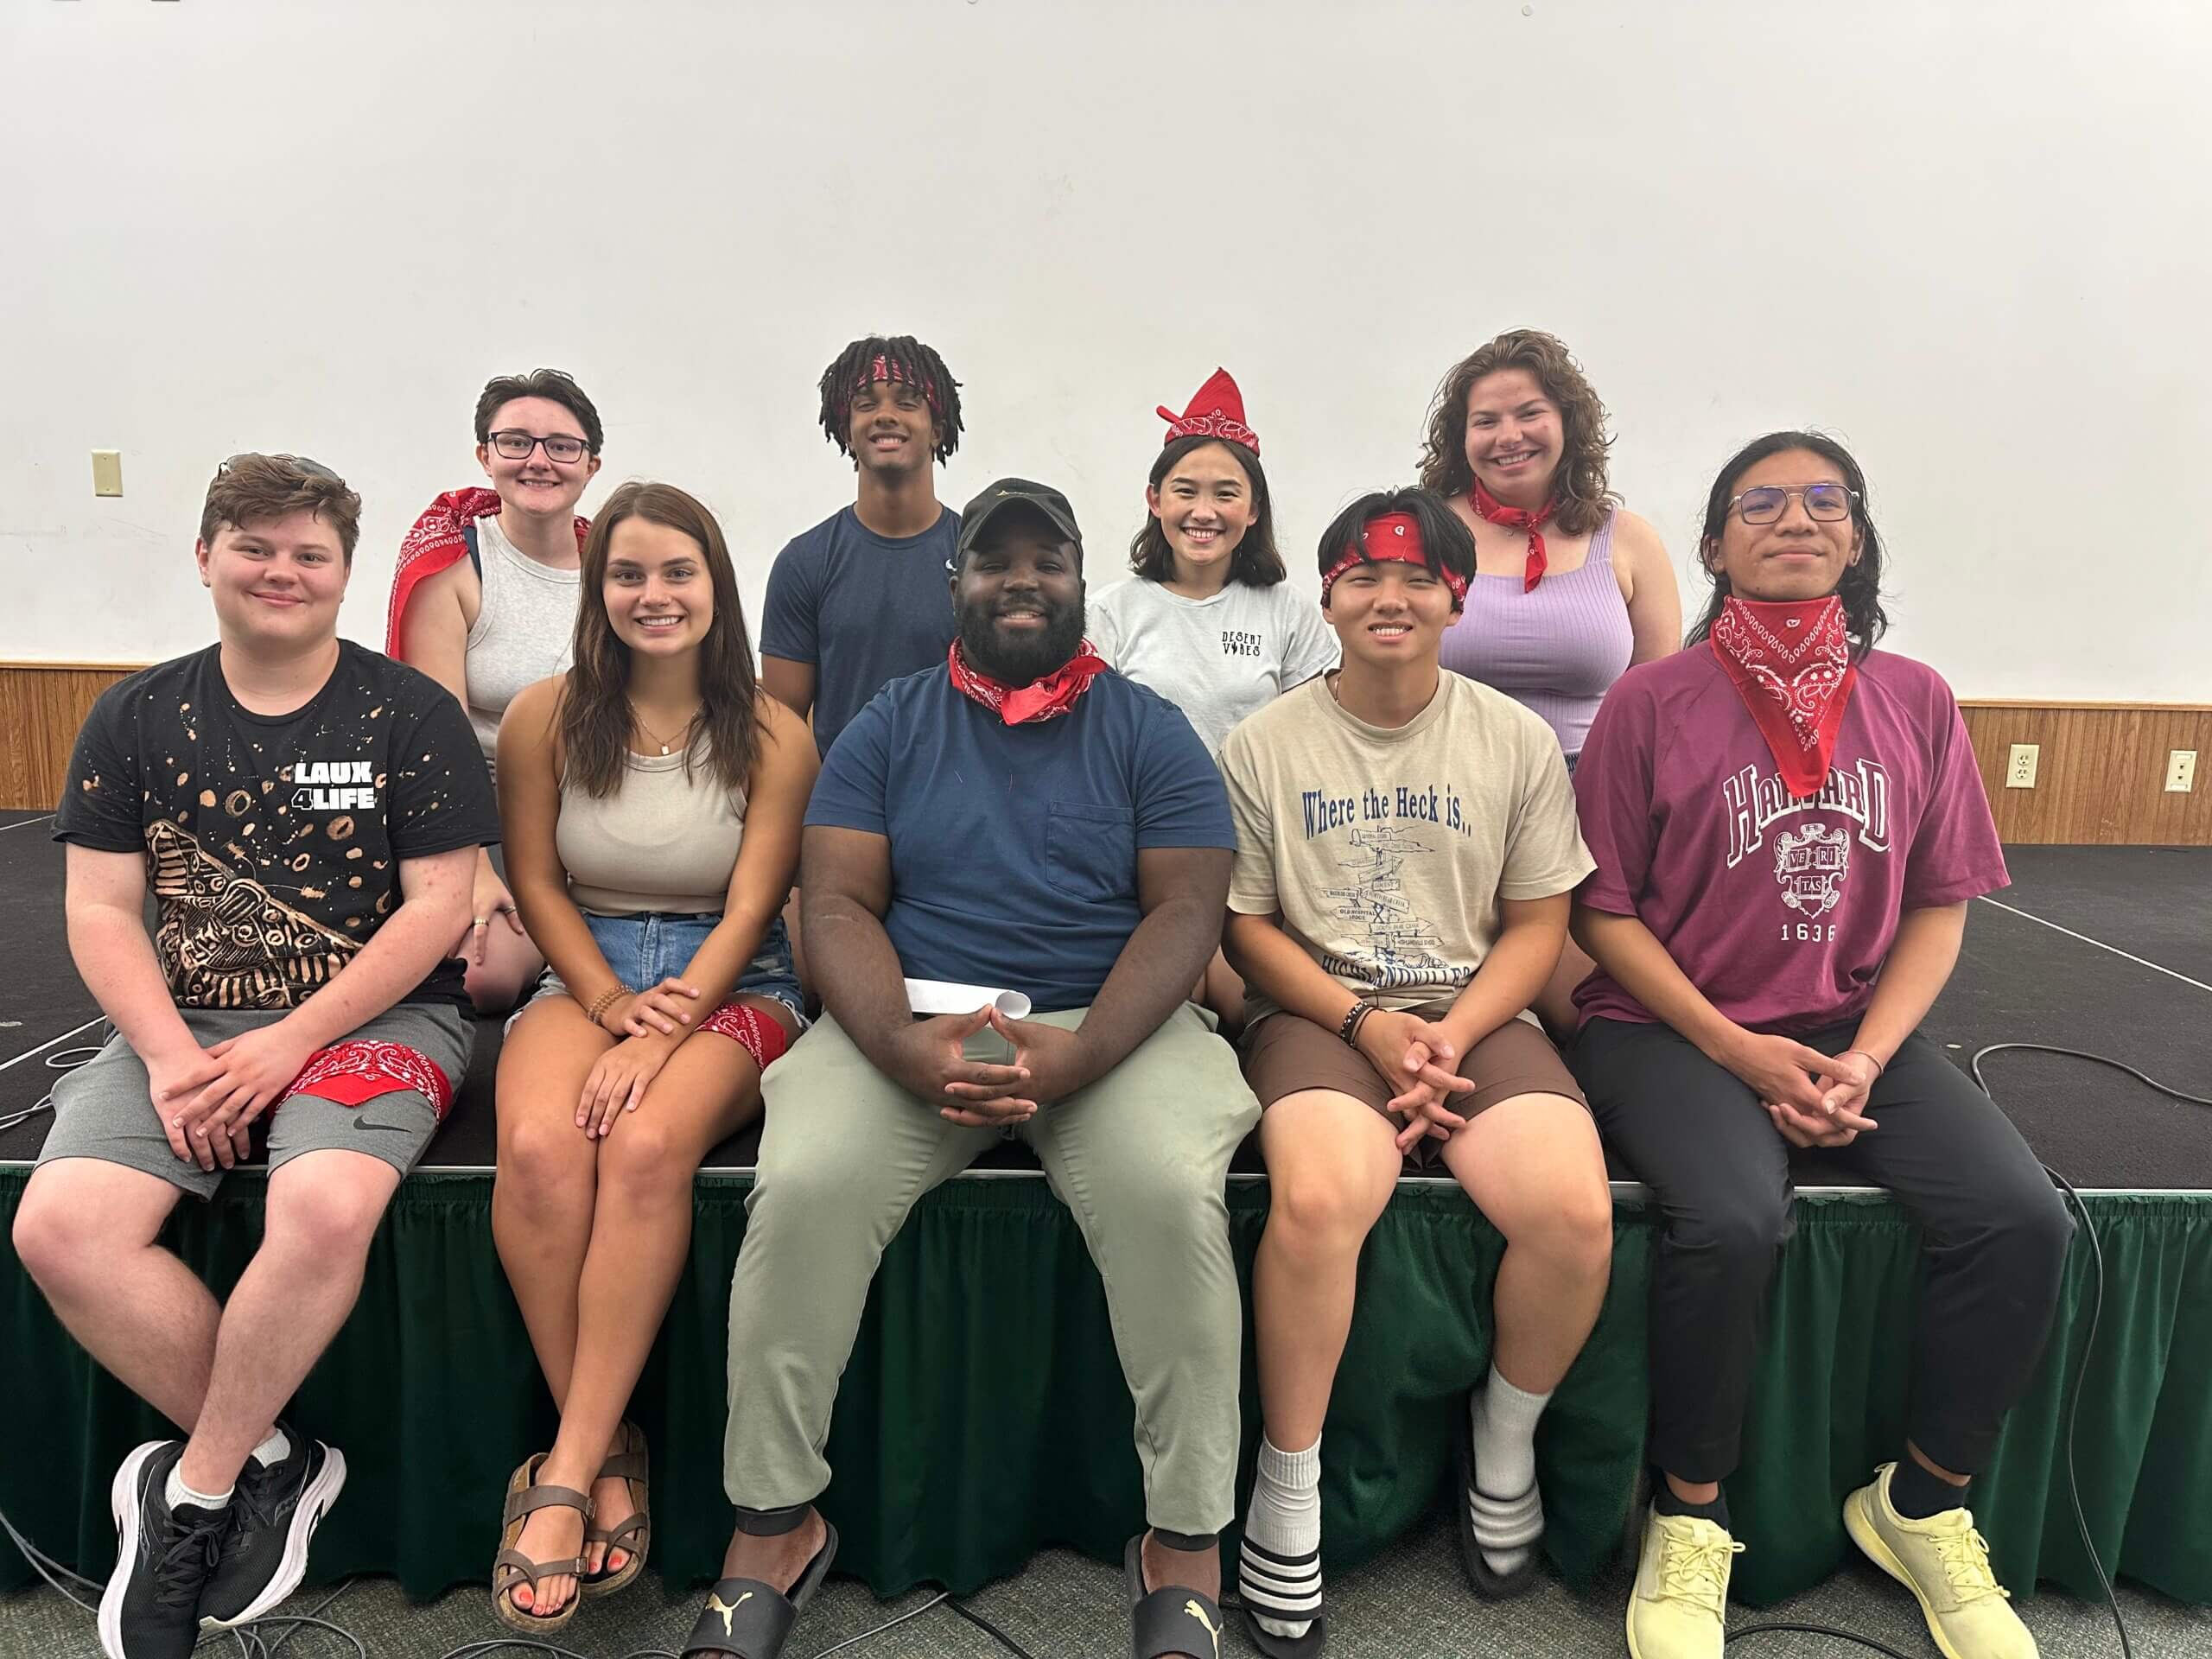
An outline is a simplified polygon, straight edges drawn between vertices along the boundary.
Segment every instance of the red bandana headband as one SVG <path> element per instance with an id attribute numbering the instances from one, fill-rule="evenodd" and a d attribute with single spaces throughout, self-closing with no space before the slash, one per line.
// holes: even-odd
<path id="1" fill-rule="evenodd" d="M 1325 607 L 1335 582 L 1357 565 L 1401 561 L 1427 568 L 1424 543 L 1418 522 L 1409 512 L 1397 512 L 1378 515 L 1363 524 L 1357 540 L 1334 565 L 1322 574 L 1320 598 Z M 1463 609 L 1468 586 L 1467 578 L 1445 569 L 1440 575 L 1452 594 L 1455 612 Z"/>
<path id="2" fill-rule="evenodd" d="M 1179 416 L 1164 405 L 1156 407 L 1156 415 L 1170 423 L 1162 446 L 1188 435 L 1210 436 L 1243 446 L 1256 456 L 1261 452 L 1257 434 L 1247 424 L 1241 391 L 1225 369 L 1217 368 L 1193 397 L 1184 413 Z"/>
<path id="3" fill-rule="evenodd" d="M 1802 602 L 1751 601 L 1728 595 L 1707 639 L 1713 654 L 1728 675 L 1770 748 L 1782 780 L 1795 799 L 1816 796 L 1825 783 L 1858 672 L 1851 658 L 1845 612 L 1839 595 Z"/>
<path id="4" fill-rule="evenodd" d="M 960 641 L 956 638 L 949 652 L 949 667 L 953 685 L 967 697 L 998 715 L 1007 726 L 1042 721 L 1069 713 L 1098 673 L 1109 667 L 1087 639 L 1081 642 L 1076 653 L 1060 668 L 1025 686 L 1012 686 L 975 671 L 966 660 Z"/>
<path id="5" fill-rule="evenodd" d="M 902 365 L 885 354 L 879 353 L 874 359 L 868 372 L 857 379 L 853 389 L 855 397 L 874 384 L 886 381 L 902 385 L 907 382 Z M 942 416 L 938 391 L 934 382 L 925 379 L 919 383 L 919 388 L 928 406 L 935 415 Z"/>
<path id="6" fill-rule="evenodd" d="M 1534 512 L 1505 505 L 1491 494 L 1478 479 L 1471 483 L 1471 503 L 1477 514 L 1491 524 L 1529 531 L 1529 539 L 1524 566 L 1524 594 L 1535 589 L 1548 569 L 1548 556 L 1541 527 L 1552 518 L 1557 505 L 1556 496 L 1548 499 L 1543 507 Z"/>

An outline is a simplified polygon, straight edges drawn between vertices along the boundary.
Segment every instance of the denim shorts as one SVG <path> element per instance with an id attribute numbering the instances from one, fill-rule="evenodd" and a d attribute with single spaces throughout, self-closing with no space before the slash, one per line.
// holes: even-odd
<path id="1" fill-rule="evenodd" d="M 681 976 L 692 957 L 722 918 L 719 913 L 677 914 L 655 912 L 616 916 L 582 912 L 583 918 L 608 967 L 623 984 L 640 990 L 670 976 Z M 796 1030 L 805 1028 L 803 1000 L 786 925 L 779 914 L 771 922 L 756 954 L 729 994 L 772 999 L 790 1009 Z M 528 1005 L 546 997 L 569 994 L 560 976 L 549 965 Z"/>

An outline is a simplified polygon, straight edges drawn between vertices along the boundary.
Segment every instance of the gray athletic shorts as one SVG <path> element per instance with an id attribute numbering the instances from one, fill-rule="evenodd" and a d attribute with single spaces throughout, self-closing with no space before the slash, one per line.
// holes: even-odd
<path id="1" fill-rule="evenodd" d="M 54 1121 L 40 1155 L 41 1165 L 62 1158 L 87 1157 L 149 1173 L 203 1200 L 214 1195 L 226 1171 L 179 1158 L 171 1148 L 151 1100 L 149 1072 L 120 1033 L 111 1036 L 91 1061 L 61 1077 L 54 1088 Z M 269 1170 L 304 1153 L 334 1148 L 367 1154 L 390 1164 L 404 1176 L 422 1156 L 440 1122 L 431 1101 L 418 1089 L 391 1089 L 353 1106 L 309 1093 L 295 1093 L 257 1118 L 252 1132 L 257 1146 L 265 1140 Z M 402 1004 L 366 1022 L 316 1058 L 359 1042 L 391 1044 L 413 1052 L 441 1070 L 457 1097 L 471 1054 L 471 1033 L 461 1010 L 446 1004 Z M 212 1010 L 179 1009 L 189 1031 L 203 1048 L 284 1018 L 283 1010 Z"/>

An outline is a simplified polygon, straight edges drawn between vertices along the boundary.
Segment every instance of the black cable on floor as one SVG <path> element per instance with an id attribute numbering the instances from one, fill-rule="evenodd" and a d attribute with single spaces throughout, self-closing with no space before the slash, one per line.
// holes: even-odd
<path id="1" fill-rule="evenodd" d="M 945 1605 L 959 1616 L 982 1630 L 1019 1659 L 1035 1659 L 1033 1656 L 1006 1632 L 988 1618 L 960 1602 L 948 1599 Z"/>

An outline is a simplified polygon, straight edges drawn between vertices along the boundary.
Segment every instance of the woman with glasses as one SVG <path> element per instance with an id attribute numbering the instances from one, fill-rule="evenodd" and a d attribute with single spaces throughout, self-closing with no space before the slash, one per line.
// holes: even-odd
<path id="1" fill-rule="evenodd" d="M 459 699 L 469 716 L 487 764 L 493 762 L 500 720 L 510 700 L 523 688 L 568 667 L 577 606 L 580 551 L 589 525 L 575 510 L 585 486 L 600 468 L 602 426 L 594 405 L 572 378 L 556 369 L 491 379 L 480 397 L 474 416 L 477 461 L 492 484 L 441 493 L 418 518 L 401 548 L 389 607 L 386 652 L 430 675 Z M 543 969 L 543 958 L 527 934 L 492 849 L 480 851 L 468 927 L 455 952 L 467 963 L 467 987 L 480 1012 L 512 1008 Z"/>
<path id="2" fill-rule="evenodd" d="M 1834 1398 L 1856 1405 L 1909 1349 L 1914 1377 L 1904 1442 L 1844 1504 L 1843 1524 L 1860 1549 L 1918 1597 L 1940 1649 L 1954 1659 L 2014 1659 L 2037 1650 L 1992 1574 L 1967 1497 L 2044 1346 L 2072 1224 L 2013 1126 L 1918 1027 L 1957 961 L 1970 899 L 2006 884 L 2007 874 L 1964 724 L 1948 688 L 1929 667 L 1873 648 L 1884 630 L 1881 551 L 1859 464 L 1830 438 L 1782 431 L 1751 442 L 1723 468 L 1710 493 L 1700 554 L 1713 580 L 1712 599 L 1685 652 L 1629 671 L 1607 696 L 1588 732 L 1575 782 L 1583 834 L 1598 868 L 1578 891 L 1573 927 L 1597 967 L 1575 994 L 1583 1017 L 1573 1065 L 1609 1144 L 1655 1194 L 1668 1222 L 1652 1277 L 1649 1323 L 1654 1497 L 1627 1618 L 1629 1649 L 1641 1659 L 1719 1659 L 1734 1535 L 1721 1483 L 1736 1469 L 1764 1301 L 1789 1220 L 1791 1149 L 1890 1190 L 1921 1225 L 1926 1273 L 1913 1331 L 1845 1363 Z M 1803 1401 L 1816 1433 L 1826 1433 L 1829 1398 Z"/>
<path id="3" fill-rule="evenodd" d="M 1630 666 L 1678 650 L 1682 620 L 1673 569 L 1656 531 L 1622 506 L 1608 487 L 1606 410 L 1565 345 L 1548 333 L 1518 329 L 1500 335 L 1452 366 L 1432 402 L 1420 483 L 1446 499 L 1476 537 L 1478 566 L 1465 609 L 1442 639 L 1441 665 L 1505 691 L 1552 726 L 1573 773 L 1591 720 L 1608 688 Z M 1560 1037 L 1573 1028 L 1573 991 L 1591 964 L 1571 941 L 1534 1009 Z"/>
<path id="4" fill-rule="evenodd" d="M 801 1028 L 800 994 L 780 911 L 796 872 L 803 817 L 818 765 L 806 724 L 756 683 L 750 639 L 722 531 L 698 501 L 668 485 L 630 483 L 610 496 L 586 544 L 574 666 L 518 694 L 500 729 L 499 788 L 515 894 L 553 969 L 515 1020 L 499 1058 L 493 1236 L 562 1420 L 552 1449 L 526 1460 L 510 1483 L 493 1585 L 495 1611 L 506 1624 L 533 1632 L 558 1630 L 582 1597 L 612 1593 L 636 1580 L 650 1548 L 645 1438 L 625 1411 L 690 1249 L 694 1175 L 708 1151 L 759 1114 L 761 1076 Z"/>

